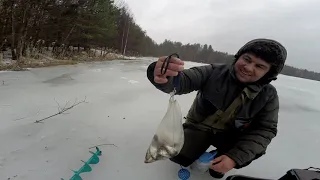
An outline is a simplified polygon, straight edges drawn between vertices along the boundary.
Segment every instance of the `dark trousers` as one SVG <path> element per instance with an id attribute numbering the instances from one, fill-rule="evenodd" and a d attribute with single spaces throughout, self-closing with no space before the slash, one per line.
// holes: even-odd
<path id="1" fill-rule="evenodd" d="M 202 155 L 211 145 L 215 147 L 217 150 L 217 157 L 223 154 L 232 148 L 236 142 L 236 135 L 235 134 L 231 135 L 223 133 L 216 133 L 216 134 L 209 132 L 202 131 L 191 127 L 184 127 L 184 135 L 185 139 L 184 144 L 182 149 L 178 155 L 170 159 L 172 161 L 182 166 L 187 167 L 190 165 Z M 238 166 L 234 168 L 238 169 L 246 166 L 250 164 L 252 162 L 250 162 L 241 167 Z"/>
<path id="2" fill-rule="evenodd" d="M 190 165 L 196 160 L 212 145 L 216 148 L 218 152 L 217 156 L 221 155 L 221 154 L 231 148 L 234 143 L 234 139 L 225 135 L 221 134 L 214 134 L 210 132 L 201 131 L 191 127 L 184 127 L 184 137 L 185 139 L 184 144 L 182 149 L 178 155 L 170 159 L 172 161 L 185 167 L 186 167 Z"/>

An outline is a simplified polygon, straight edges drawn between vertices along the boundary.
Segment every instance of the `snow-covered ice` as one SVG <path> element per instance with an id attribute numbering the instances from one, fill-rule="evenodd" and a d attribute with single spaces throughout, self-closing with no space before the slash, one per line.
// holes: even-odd
<path id="1" fill-rule="evenodd" d="M 179 166 L 168 161 L 162 161 L 144 165 L 144 156 L 156 129 L 167 109 L 169 96 L 154 88 L 148 81 L 146 77 L 146 68 L 152 61 L 145 58 L 141 60 L 99 62 L 95 63 L 32 69 L 22 72 L 0 72 L 0 112 L 1 116 L 0 137 L 0 179 L 21 180 L 56 180 L 61 178 L 68 179 L 74 174 L 70 169 L 77 170 L 84 164 L 79 160 L 86 160 L 92 155 L 88 152 L 90 147 L 101 144 L 113 144 L 117 146 L 100 146 L 102 153 L 100 164 L 92 165 L 93 171 L 81 175 L 84 180 L 128 179 L 137 180 L 145 179 L 160 180 L 176 180 Z M 275 179 L 281 176 L 290 168 L 306 168 L 310 166 L 320 167 L 319 155 L 320 149 L 320 124 L 319 120 L 320 112 L 320 82 L 280 75 L 278 81 L 272 83 L 277 87 L 280 98 L 279 133 L 268 149 L 267 154 L 247 167 L 239 170 L 233 170 L 229 175 L 234 173 Z M 86 97 L 87 103 L 82 103 L 61 115 L 55 116 L 41 123 L 34 123 L 35 121 L 54 114 L 67 103 L 71 105 L 76 101 L 81 101 Z M 185 116 L 195 95 L 194 93 L 177 97 L 182 111 Z M 200 177 L 191 176 L 191 179 L 213 179 L 208 176 Z M 200 64 L 187 62 L 185 67 L 192 67 Z"/>

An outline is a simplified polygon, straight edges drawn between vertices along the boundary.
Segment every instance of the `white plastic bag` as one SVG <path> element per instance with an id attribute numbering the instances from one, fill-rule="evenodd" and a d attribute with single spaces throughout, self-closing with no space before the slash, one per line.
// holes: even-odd
<path id="1" fill-rule="evenodd" d="M 182 116 L 181 109 L 178 102 L 174 97 L 174 93 L 171 94 L 169 101 L 169 105 L 166 113 L 158 127 L 156 132 L 148 149 L 146 153 L 145 159 L 145 163 L 151 163 L 159 160 L 163 160 L 171 158 L 179 154 L 183 146 L 184 142 L 184 133 L 182 123 Z"/>

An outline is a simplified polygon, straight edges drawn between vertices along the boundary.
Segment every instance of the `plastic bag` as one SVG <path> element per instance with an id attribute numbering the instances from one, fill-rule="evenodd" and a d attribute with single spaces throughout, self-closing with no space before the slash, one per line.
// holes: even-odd
<path id="1" fill-rule="evenodd" d="M 183 129 L 182 122 L 183 117 L 182 116 L 181 109 L 178 102 L 174 97 L 174 92 L 172 92 L 169 101 L 169 105 L 166 113 L 158 127 L 156 132 L 146 153 L 145 159 L 145 163 L 151 163 L 159 160 L 163 160 L 171 158 L 179 154 L 183 146 L 184 142 L 184 133 Z"/>

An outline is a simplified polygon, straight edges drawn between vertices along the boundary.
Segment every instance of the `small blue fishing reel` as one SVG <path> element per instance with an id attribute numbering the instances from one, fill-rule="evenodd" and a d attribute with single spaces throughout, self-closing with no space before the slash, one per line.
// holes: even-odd
<path id="1" fill-rule="evenodd" d="M 190 174 L 189 170 L 185 169 L 186 168 L 181 168 L 178 172 L 178 176 L 180 180 L 188 180 L 190 178 Z"/>

